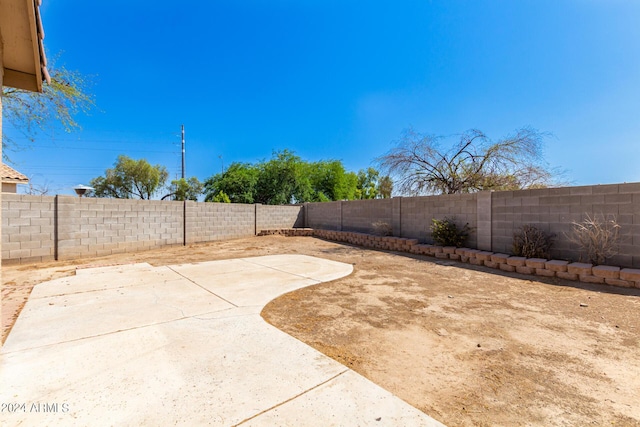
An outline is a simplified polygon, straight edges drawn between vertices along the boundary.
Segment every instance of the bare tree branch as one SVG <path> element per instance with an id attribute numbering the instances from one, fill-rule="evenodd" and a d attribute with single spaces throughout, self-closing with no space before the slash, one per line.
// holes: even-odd
<path id="1" fill-rule="evenodd" d="M 493 142 L 481 131 L 473 129 L 459 136 L 459 140 L 448 149 L 441 147 L 441 142 L 444 138 L 431 135 L 422 135 L 411 129 L 406 130 L 394 148 L 377 160 L 383 170 L 396 179 L 400 192 L 413 195 L 420 194 L 449 194 L 471 192 L 486 190 L 503 190 L 540 187 L 552 185 L 557 170 L 550 169 L 543 160 L 542 152 L 543 138 L 548 135 L 528 127 L 524 127 L 503 139 Z"/>

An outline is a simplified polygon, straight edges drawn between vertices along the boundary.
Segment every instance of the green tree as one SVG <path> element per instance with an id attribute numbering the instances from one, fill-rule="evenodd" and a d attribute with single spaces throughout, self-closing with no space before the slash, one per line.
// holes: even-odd
<path id="1" fill-rule="evenodd" d="M 164 185 L 168 177 L 168 173 L 165 167 L 160 165 L 153 166 L 143 159 L 137 160 L 132 159 L 124 155 L 120 155 L 112 168 L 106 170 L 105 175 L 90 180 L 90 184 L 94 189 L 90 195 L 95 197 L 151 199 Z"/>
<path id="2" fill-rule="evenodd" d="M 378 182 L 380 174 L 374 167 L 370 167 L 365 170 L 360 170 L 358 173 L 358 183 L 357 190 L 358 188 L 357 197 L 359 199 L 373 199 L 378 197 L 379 191 L 378 186 Z"/>
<path id="3" fill-rule="evenodd" d="M 340 160 L 324 160 L 316 162 L 308 162 L 303 160 L 292 151 L 286 150 L 274 152 L 271 159 L 261 161 L 256 164 L 234 163 L 223 173 L 214 175 L 205 181 L 205 201 L 213 201 L 220 191 L 226 193 L 232 203 L 284 204 L 317 201 L 352 200 L 359 197 L 359 178 L 357 174 L 347 171 Z"/>
<path id="4" fill-rule="evenodd" d="M 211 201 L 211 202 L 222 203 L 231 203 L 231 201 L 228 195 L 222 191 L 219 191 L 219 193 L 215 195 Z"/>
<path id="5" fill-rule="evenodd" d="M 169 188 L 170 193 L 164 196 L 162 200 L 169 198 L 176 201 L 183 201 L 188 200 L 197 201 L 198 197 L 203 191 L 203 185 L 196 177 L 192 177 L 187 180 L 183 178 L 171 181 L 171 184 Z"/>
<path id="6" fill-rule="evenodd" d="M 306 173 L 308 169 L 302 159 L 289 150 L 283 150 L 285 151 L 275 152 L 271 159 L 265 162 L 261 162 L 258 166 L 259 173 L 255 189 L 255 202 L 264 204 L 275 205 L 306 202 L 310 200 L 312 195 L 312 190 L 310 180 Z"/>
<path id="7" fill-rule="evenodd" d="M 43 84 L 43 93 L 36 93 L 8 87 L 2 87 L 3 109 L 4 120 L 30 140 L 34 139 L 38 131 L 46 130 L 55 123 L 60 123 L 65 131 L 70 132 L 79 128 L 79 124 L 74 117 L 80 112 L 87 113 L 95 104 L 93 97 L 86 91 L 89 84 L 86 78 L 78 72 L 69 70 L 62 66 L 57 67 L 53 65 L 53 61 L 49 61 L 49 70 L 51 78 L 51 84 Z M 4 131 L 2 136 L 3 152 L 3 158 L 8 161 L 7 150 L 15 150 L 18 146 L 17 142 Z"/>
<path id="8" fill-rule="evenodd" d="M 393 182 L 389 175 L 383 177 L 379 179 L 377 190 L 378 190 L 378 194 L 380 198 L 391 198 L 393 189 Z"/>
<path id="9" fill-rule="evenodd" d="M 307 164 L 307 171 L 312 189 L 311 200 L 306 201 L 310 201 L 352 200 L 356 198 L 357 191 L 358 177 L 352 172 L 347 172 L 341 162 L 337 160 L 329 160 L 312 163 Z"/>
<path id="10" fill-rule="evenodd" d="M 250 204 L 254 203 L 255 199 L 256 184 L 258 180 L 259 170 L 257 167 L 246 163 L 232 163 L 224 173 L 217 174 L 207 179 L 204 184 L 205 201 L 211 202 L 221 192 L 225 193 L 232 203 L 245 203 Z"/>
<path id="11" fill-rule="evenodd" d="M 542 159 L 542 145 L 545 134 L 531 128 L 525 127 L 498 141 L 492 141 L 483 133 L 477 130 L 472 130 L 461 135 L 458 142 L 446 147 L 441 146 L 442 137 L 438 137 L 418 134 L 411 129 L 405 132 L 402 138 L 393 149 L 378 159 L 382 168 L 398 178 L 400 191 L 410 194 L 445 194 L 464 193 L 485 190 L 516 189 L 539 187 L 552 184 L 552 177 L 558 172 L 549 168 Z"/>

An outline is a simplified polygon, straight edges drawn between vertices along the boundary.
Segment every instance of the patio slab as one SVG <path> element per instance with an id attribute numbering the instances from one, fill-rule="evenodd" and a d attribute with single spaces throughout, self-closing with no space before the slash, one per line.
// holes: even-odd
<path id="1" fill-rule="evenodd" d="M 0 403 L 9 404 L 0 413 L 0 426 L 161 425 L 268 426 L 275 425 L 398 425 L 437 426 L 441 424 L 344 366 L 265 322 L 259 313 L 266 302 L 291 290 L 350 274 L 351 265 L 300 255 L 283 255 L 161 267 L 135 265 L 79 270 L 77 275 L 37 285 L 0 352 Z"/>

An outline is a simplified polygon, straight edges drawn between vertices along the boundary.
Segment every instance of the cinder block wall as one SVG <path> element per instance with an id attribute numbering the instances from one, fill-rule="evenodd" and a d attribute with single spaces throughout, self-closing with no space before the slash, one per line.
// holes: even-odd
<path id="1" fill-rule="evenodd" d="M 620 254 L 608 261 L 609 264 L 627 267 L 640 267 L 640 183 L 625 184 L 603 185 L 502 192 L 493 192 L 492 197 L 492 247 L 495 252 L 511 253 L 513 234 L 523 225 L 529 224 L 556 235 L 551 255 L 556 258 L 577 261 L 580 257 L 577 247 L 569 243 L 566 234 L 571 232 L 573 222 L 582 222 L 587 215 L 609 218 L 614 217 L 620 225 L 623 238 L 619 250 Z"/>
<path id="2" fill-rule="evenodd" d="M 53 260 L 55 256 L 55 231 L 54 206 L 55 196 L 31 196 L 12 194 L 2 194 L 2 260 L 23 259 L 27 262 L 35 262 Z"/>
<path id="3" fill-rule="evenodd" d="M 566 236 L 572 229 L 572 222 L 581 222 L 587 215 L 596 216 L 615 217 L 621 227 L 622 241 L 619 247 L 619 254 L 607 262 L 612 265 L 640 268 L 640 183 L 625 184 L 603 185 L 515 191 L 418 197 L 400 197 L 384 200 L 351 201 L 307 204 L 308 227 L 319 229 L 370 232 L 372 223 L 380 220 L 388 222 L 393 226 L 394 234 L 399 237 L 416 238 L 422 242 L 433 243 L 429 229 L 432 218 L 454 217 L 459 225 L 469 224 L 474 230 L 466 246 L 494 252 L 512 254 L 513 233 L 527 223 L 557 236 L 550 256 L 559 259 L 578 261 L 581 255 L 577 247 L 569 242 Z"/>
<path id="4" fill-rule="evenodd" d="M 475 230 L 477 229 L 477 194 L 457 194 L 452 195 L 400 198 L 399 202 L 401 229 L 399 237 L 416 238 L 423 242 L 432 243 L 430 228 L 433 218 L 441 220 L 445 218 L 452 219 L 461 227 L 467 224 Z M 472 232 L 466 245 L 477 247 L 476 232 Z"/>
<path id="5" fill-rule="evenodd" d="M 392 199 L 383 199 L 377 200 L 361 200 L 345 202 L 338 202 L 342 204 L 342 230 L 347 231 L 354 231 L 368 233 L 372 232 L 372 224 L 379 221 L 385 222 L 392 226 Z"/>
<path id="6" fill-rule="evenodd" d="M 338 201 L 337 202 L 309 203 L 305 205 L 307 209 L 306 216 L 307 216 L 306 223 L 307 227 L 320 229 L 333 230 L 341 230 L 342 222 L 342 217 L 341 210 L 342 202 Z"/>
<path id="7" fill-rule="evenodd" d="M 255 205 L 249 204 L 207 203 L 202 203 L 190 201 L 186 203 L 186 225 L 187 244 L 192 243 L 247 237 L 255 235 Z"/>
<path id="8" fill-rule="evenodd" d="M 304 207 L 299 205 L 283 206 L 277 206 L 257 204 L 255 205 L 256 213 L 256 233 L 260 233 L 260 231 L 265 230 L 296 228 L 304 227 Z"/>
<path id="9" fill-rule="evenodd" d="M 64 196 L 37 196 L 5 194 L 2 201 L 3 216 L 2 221 L 2 261 L 10 264 L 106 255 L 116 253 L 131 252 L 166 246 L 255 236 L 257 226 L 261 228 L 287 228 L 304 226 L 303 206 L 270 206 L 211 203 L 87 198 Z"/>
<path id="10" fill-rule="evenodd" d="M 477 224 L 477 207 L 476 194 L 451 195 L 418 197 L 399 197 L 391 199 L 378 199 L 349 201 L 325 203 L 311 203 L 307 205 L 308 225 L 312 228 L 362 232 L 369 233 L 373 230 L 372 224 L 379 221 L 386 222 L 392 226 L 394 235 L 399 237 L 416 238 L 423 242 L 432 243 L 430 228 L 432 218 L 443 219 L 447 217 L 455 218 L 456 222 L 462 226 L 467 223 L 475 229 Z M 476 235 L 472 232 L 468 244 L 476 247 Z"/>
<path id="11" fill-rule="evenodd" d="M 29 262 L 99 255 L 147 249 L 161 246 L 245 237 L 254 235 L 262 230 L 305 226 L 318 229 L 370 232 L 372 223 L 378 221 L 390 222 L 395 235 L 432 243 L 429 228 L 432 218 L 455 217 L 460 226 L 466 223 L 477 230 L 471 236 L 467 246 L 510 254 L 514 232 L 523 225 L 531 224 L 556 235 L 552 256 L 558 259 L 578 260 L 580 255 L 576 247 L 568 242 L 565 234 L 571 231 L 571 222 L 581 222 L 587 215 L 615 216 L 621 227 L 623 238 L 619 253 L 608 263 L 619 266 L 640 268 L 640 183 L 469 194 L 341 202 L 309 203 L 302 206 L 271 206 L 186 202 L 126 200 L 19 195 L 5 194 L 2 200 L 2 260 L 9 263 Z"/>
<path id="12" fill-rule="evenodd" d="M 68 196 L 58 196 L 57 202 L 58 234 L 58 259 L 69 259 L 84 256 L 99 256 L 154 248 L 162 246 L 184 244 L 184 229 L 183 202 L 144 200 L 124 200 L 93 198 L 80 198 Z"/>

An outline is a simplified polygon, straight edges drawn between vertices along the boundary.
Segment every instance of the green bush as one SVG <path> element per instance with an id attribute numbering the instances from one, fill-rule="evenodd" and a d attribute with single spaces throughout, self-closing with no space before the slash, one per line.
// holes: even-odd
<path id="1" fill-rule="evenodd" d="M 433 240 L 437 245 L 444 246 L 451 246 L 462 247 L 466 241 L 471 231 L 472 231 L 468 223 L 459 229 L 455 222 L 455 218 L 447 218 L 440 220 L 434 218 L 430 227 Z"/>
<path id="2" fill-rule="evenodd" d="M 555 235 L 547 233 L 531 225 L 524 225 L 514 233 L 513 238 L 512 250 L 514 255 L 529 258 L 549 258 L 549 252 L 553 244 L 553 239 Z"/>

